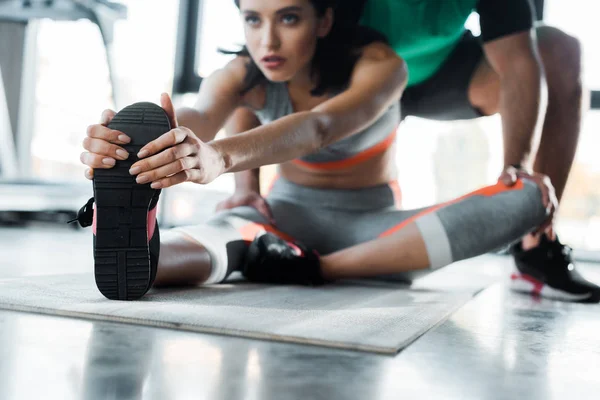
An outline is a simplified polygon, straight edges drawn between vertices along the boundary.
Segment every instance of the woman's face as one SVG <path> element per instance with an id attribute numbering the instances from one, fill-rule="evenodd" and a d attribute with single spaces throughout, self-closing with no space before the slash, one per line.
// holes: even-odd
<path id="1" fill-rule="evenodd" d="M 318 38 L 326 36 L 331 26 L 332 20 L 331 9 L 325 16 L 320 18 L 309 0 L 240 0 L 240 10 L 244 27 L 247 48 L 254 61 L 268 80 L 278 82 L 289 81 L 301 71 L 309 71 L 309 66 L 314 55 Z"/>

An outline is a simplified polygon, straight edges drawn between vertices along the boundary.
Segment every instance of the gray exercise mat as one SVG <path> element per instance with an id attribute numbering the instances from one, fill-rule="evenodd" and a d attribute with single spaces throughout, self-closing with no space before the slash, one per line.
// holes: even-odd
<path id="1" fill-rule="evenodd" d="M 362 281 L 350 281 L 317 288 L 294 286 L 266 286 L 242 282 L 194 288 L 153 290 L 140 301 L 128 302 L 106 300 L 96 289 L 92 274 L 53 275 L 4 280 L 0 280 L 0 308 L 4 309 L 97 320 L 111 321 L 191 331 L 306 344 L 390 354 L 394 354 L 443 321 L 466 302 L 480 289 L 484 288 L 483 282 L 456 290 L 445 291 L 419 286 L 411 288 L 397 283 Z"/>

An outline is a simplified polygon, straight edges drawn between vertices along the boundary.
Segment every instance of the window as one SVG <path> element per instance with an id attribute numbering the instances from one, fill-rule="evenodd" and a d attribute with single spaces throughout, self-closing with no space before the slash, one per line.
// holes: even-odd
<path id="1" fill-rule="evenodd" d="M 201 16 L 201 20 L 198 31 L 198 39 L 199 45 L 197 69 L 198 74 L 203 77 L 209 76 L 213 72 L 224 65 L 233 58 L 232 56 L 220 54 L 217 49 L 236 50 L 244 44 L 244 38 L 243 29 L 239 12 L 234 2 L 230 0 L 203 0 Z"/>
<path id="2" fill-rule="evenodd" d="M 586 0 L 572 0 L 568 1 L 554 0 L 546 0 L 544 20 L 546 24 L 557 27 L 578 38 L 582 44 L 584 61 L 583 64 L 585 84 L 591 89 L 596 90 L 600 90 L 600 52 L 598 52 L 597 39 L 600 35 L 600 25 L 598 24 L 597 17 L 600 12 L 600 3 Z"/>
<path id="3" fill-rule="evenodd" d="M 578 150 L 561 207 L 559 222 L 559 232 L 574 248 L 596 251 L 600 251 L 600 161 L 597 154 L 600 144 L 597 133 L 600 128 L 600 111 L 591 110 L 584 117 Z M 584 85 L 595 92 L 593 99 L 600 88 L 600 53 L 595 39 L 600 35 L 600 27 L 597 22 L 597 16 L 600 11 L 600 3 L 583 0 L 574 0 L 566 2 L 558 0 L 546 0 L 544 19 L 546 24 L 557 27 L 578 38 L 581 42 L 583 53 L 583 73 Z M 598 105 L 594 102 L 593 107 L 597 109 Z"/>
<path id="4" fill-rule="evenodd" d="M 79 160 L 79 155 L 83 151 L 81 145 L 87 126 L 97 122 L 102 111 L 107 108 L 114 108 L 105 52 L 99 30 L 96 25 L 86 20 L 74 22 L 44 20 L 39 23 L 37 39 L 38 61 L 34 111 L 35 118 L 31 151 L 32 155 L 32 173 L 35 177 L 54 179 L 82 179 L 84 167 Z M 161 92 L 169 92 L 172 86 L 178 7 L 177 1 L 145 0 L 121 0 L 128 8 L 128 20 L 117 21 L 113 46 L 115 70 L 120 107 L 139 101 L 149 101 L 158 102 Z"/>

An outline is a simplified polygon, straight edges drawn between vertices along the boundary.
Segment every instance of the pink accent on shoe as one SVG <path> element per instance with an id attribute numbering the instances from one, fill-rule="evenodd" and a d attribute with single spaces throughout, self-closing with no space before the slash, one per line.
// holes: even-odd
<path id="1" fill-rule="evenodd" d="M 96 208 L 94 205 L 93 211 L 93 215 L 92 228 L 93 234 L 95 237 L 96 233 L 96 225 L 97 217 L 96 212 Z"/>
<path id="2" fill-rule="evenodd" d="M 304 254 L 302 250 L 295 244 L 291 242 L 287 242 L 290 247 L 296 252 L 296 255 L 301 257 L 305 255 Z"/>
<path id="3" fill-rule="evenodd" d="M 150 241 L 154 233 L 156 226 L 156 217 L 157 213 L 158 205 L 148 212 L 148 225 L 147 240 Z M 97 219 L 96 208 L 94 207 L 92 227 L 93 235 L 96 235 L 96 223 Z"/>
<path id="4" fill-rule="evenodd" d="M 147 238 L 148 242 L 153 237 L 156 226 L 156 218 L 158 206 L 157 204 L 153 209 L 148 212 L 148 218 L 147 223 L 148 227 Z"/>
<path id="5" fill-rule="evenodd" d="M 514 273 L 510 276 L 512 280 L 523 280 L 532 284 L 532 286 L 533 284 L 532 293 L 536 295 L 540 295 L 544 286 L 544 283 L 539 281 L 536 279 L 528 275 L 522 274 L 518 274 Z"/>

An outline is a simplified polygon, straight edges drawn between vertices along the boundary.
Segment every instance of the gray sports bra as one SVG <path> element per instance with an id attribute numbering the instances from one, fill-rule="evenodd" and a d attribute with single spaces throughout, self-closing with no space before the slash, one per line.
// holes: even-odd
<path id="1" fill-rule="evenodd" d="M 396 130 L 400 122 L 400 106 L 398 102 L 393 105 L 377 120 L 364 130 L 330 145 L 312 154 L 293 161 L 305 166 L 320 169 L 330 169 L 343 168 L 360 163 L 384 151 L 393 144 Z M 261 110 L 253 110 L 261 123 L 266 124 L 294 112 L 286 84 L 282 82 L 270 82 L 266 83 L 266 94 L 265 105 Z"/>

